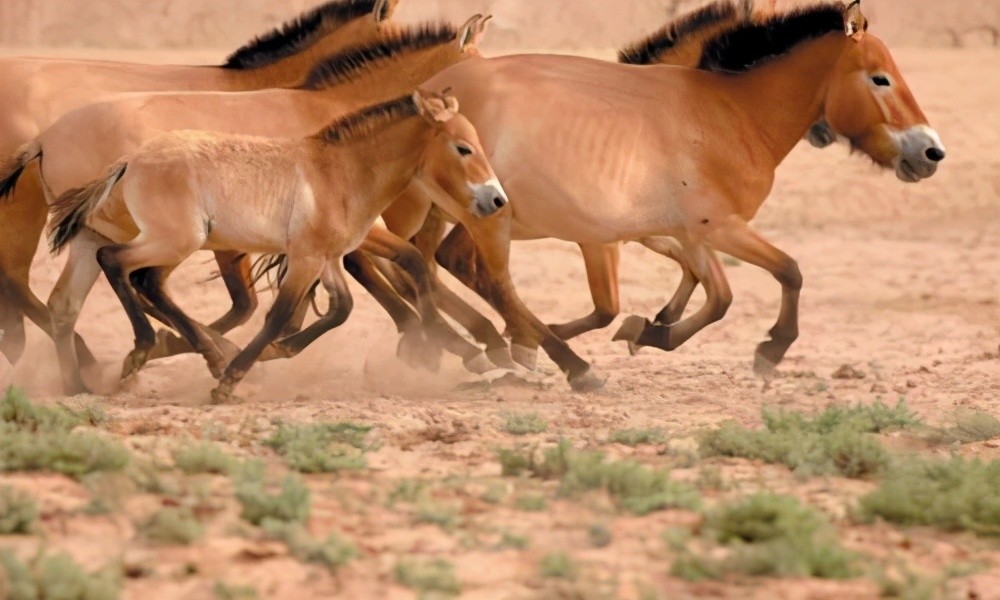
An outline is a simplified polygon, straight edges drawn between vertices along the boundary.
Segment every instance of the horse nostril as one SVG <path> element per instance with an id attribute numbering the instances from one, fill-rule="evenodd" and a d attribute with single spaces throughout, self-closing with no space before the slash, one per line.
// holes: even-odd
<path id="1" fill-rule="evenodd" d="M 499 209 L 505 206 L 506 202 L 502 197 L 498 196 L 496 196 L 493 200 L 494 205 Z"/>
<path id="2" fill-rule="evenodd" d="M 945 158 L 946 154 L 942 149 L 935 147 L 930 147 L 925 152 L 925 156 L 930 160 L 934 162 L 939 162 Z"/>

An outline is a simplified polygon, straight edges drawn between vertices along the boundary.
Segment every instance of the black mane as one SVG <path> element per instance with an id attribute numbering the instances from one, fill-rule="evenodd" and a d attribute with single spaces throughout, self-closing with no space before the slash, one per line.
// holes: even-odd
<path id="1" fill-rule="evenodd" d="M 711 71 L 736 73 L 747 71 L 773 58 L 784 55 L 800 43 L 816 39 L 833 32 L 844 33 L 844 6 L 836 2 L 827 2 L 810 7 L 806 7 L 775 16 L 760 22 L 744 21 L 706 43 L 698 68 Z"/>
<path id="2" fill-rule="evenodd" d="M 451 24 L 439 23 L 410 27 L 384 37 L 379 41 L 368 45 L 351 48 L 318 63 L 310 72 L 301 86 L 305 89 L 313 90 L 322 89 L 349 81 L 384 61 L 392 59 L 404 53 L 415 52 L 456 41 L 458 33 Z"/>
<path id="3" fill-rule="evenodd" d="M 655 63 L 661 54 L 673 48 L 687 36 L 723 21 L 736 18 L 738 14 L 736 5 L 730 0 L 718 0 L 693 12 L 686 14 L 671 22 L 643 40 L 619 50 L 619 63 L 643 65 Z"/>
<path id="4" fill-rule="evenodd" d="M 397 121 L 418 115 L 419 111 L 412 94 L 404 96 L 379 104 L 361 109 L 342 117 L 325 128 L 319 133 L 319 137 L 328 142 L 336 144 L 343 144 L 369 135 Z"/>
<path id="5" fill-rule="evenodd" d="M 372 14 L 376 0 L 331 0 L 285 23 L 268 33 L 255 38 L 231 54 L 222 68 L 241 70 L 258 68 L 269 65 L 300 52 L 330 32 L 355 19 Z"/>

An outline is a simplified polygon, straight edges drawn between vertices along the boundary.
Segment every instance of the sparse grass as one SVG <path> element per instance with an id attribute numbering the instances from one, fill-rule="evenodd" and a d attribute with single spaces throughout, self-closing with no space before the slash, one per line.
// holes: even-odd
<path id="1" fill-rule="evenodd" d="M 86 572 L 66 554 L 38 555 L 27 563 L 22 562 L 13 554 L 6 550 L 0 550 L 0 571 L 6 573 L 7 597 L 11 600 L 117 600 L 120 595 L 120 576 L 109 569 L 91 574 Z"/>
<path id="2" fill-rule="evenodd" d="M 324 423 L 305 425 L 279 424 L 278 429 L 273 436 L 264 442 L 285 459 L 291 469 L 305 473 L 322 473 L 363 469 L 366 465 L 364 452 L 367 448 L 364 440 L 372 427 L 345 422 L 343 423 Z"/>
<path id="3" fill-rule="evenodd" d="M 20 392 L 11 387 L 0 400 L 0 471 L 53 471 L 75 477 L 98 471 L 119 471 L 128 463 L 129 455 L 126 449 L 121 445 L 91 432 L 72 430 L 84 423 L 84 419 L 77 414 L 63 407 L 49 407 L 32 403 Z"/>
<path id="4" fill-rule="evenodd" d="M 508 531 L 503 531 L 500 541 L 498 545 L 499 549 L 512 549 L 523 550 L 530 546 L 530 539 L 528 536 L 515 534 Z"/>
<path id="5" fill-rule="evenodd" d="M 253 586 L 230 584 L 220 581 L 215 584 L 213 591 L 214 595 L 221 600 L 257 600 L 259 596 L 257 590 Z"/>
<path id="6" fill-rule="evenodd" d="M 611 432 L 608 441 L 612 443 L 620 444 L 635 447 L 635 446 L 651 444 L 660 444 L 666 442 L 666 435 L 663 429 L 628 429 L 618 430 Z"/>
<path id="7" fill-rule="evenodd" d="M 33 498 L 28 494 L 10 486 L 2 485 L 0 489 L 0 535 L 23 534 L 32 533 L 38 516 L 37 507 Z"/>
<path id="8" fill-rule="evenodd" d="M 537 413 L 506 413 L 503 429 L 508 433 L 519 436 L 533 434 L 537 434 L 545 432 L 548 427 L 548 422 Z"/>
<path id="9" fill-rule="evenodd" d="M 527 512 L 540 512 L 546 510 L 547 506 L 547 500 L 543 495 L 537 494 L 525 494 L 518 497 L 515 501 L 515 507 L 519 510 Z"/>
<path id="10" fill-rule="evenodd" d="M 802 505 L 794 498 L 770 494 L 757 494 L 741 501 L 721 507 L 706 514 L 705 529 L 713 541 L 725 546 L 728 551 L 722 559 L 682 551 L 671 570 L 675 575 L 692 580 L 715 578 L 731 573 L 753 576 L 806 577 L 841 579 L 856 576 L 855 557 L 840 546 L 825 519 L 813 509 Z"/>
<path id="11" fill-rule="evenodd" d="M 603 548 L 609 546 L 613 540 L 613 536 L 611 530 L 606 526 L 602 524 L 594 524 L 588 530 L 588 539 L 591 545 L 596 548 Z"/>
<path id="12" fill-rule="evenodd" d="M 947 442 L 956 442 L 964 444 L 1000 438 L 1000 420 L 990 414 L 981 411 L 963 410 L 956 413 L 954 417 L 954 424 L 939 434 L 940 441 Z"/>
<path id="13" fill-rule="evenodd" d="M 204 535 L 204 528 L 190 509 L 169 507 L 160 510 L 139 527 L 143 536 L 152 541 L 166 544 L 181 545 L 189 545 Z"/>
<path id="14" fill-rule="evenodd" d="M 948 460 L 918 459 L 901 460 L 887 471 L 878 488 L 860 500 L 861 517 L 868 519 L 879 517 L 891 522 L 906 525 L 927 525 L 950 531 L 968 530 L 981 535 L 1000 536 L 1000 462 L 994 461 L 988 463 L 956 457 Z"/>
<path id="15" fill-rule="evenodd" d="M 228 474 L 235 468 L 237 461 L 234 457 L 221 450 L 218 446 L 209 442 L 199 442 L 192 445 L 174 449 L 173 456 L 175 465 L 186 474 L 200 474 L 204 473 L 217 474 Z"/>
<path id="16" fill-rule="evenodd" d="M 576 578 L 578 573 L 578 568 L 573 558 L 564 552 L 548 553 L 542 557 L 539 567 L 540 573 L 543 578 L 572 580 Z"/>
<path id="17" fill-rule="evenodd" d="M 696 509 L 700 503 L 698 491 L 687 485 L 671 480 L 667 471 L 653 469 L 634 461 L 606 461 L 603 453 L 576 451 L 567 440 L 562 440 L 559 444 L 545 451 L 541 460 L 536 459 L 534 451 L 516 450 L 499 450 L 498 455 L 505 475 L 515 476 L 527 471 L 541 479 L 561 479 L 560 493 L 570 495 L 596 489 L 604 489 L 624 509 L 639 515 L 671 508 Z"/>
<path id="18" fill-rule="evenodd" d="M 701 441 L 702 453 L 709 456 L 715 455 L 741 457 L 782 464 L 804 476 L 834 474 L 860 479 L 880 472 L 888 465 L 889 454 L 873 434 L 889 430 L 915 426 L 920 422 L 901 401 L 894 409 L 880 402 L 869 406 L 831 407 L 812 418 L 793 412 L 763 412 L 765 427 L 761 430 L 749 430 L 733 422 L 723 423 L 719 428 L 704 435 Z"/>
<path id="19" fill-rule="evenodd" d="M 262 526 L 268 537 L 278 540 L 286 544 L 293 556 L 305 562 L 319 564 L 325 566 L 331 573 L 346 565 L 357 556 L 357 551 L 353 543 L 331 533 L 324 541 L 319 541 L 311 537 L 301 525 L 297 524 L 267 519 Z"/>
<path id="20" fill-rule="evenodd" d="M 506 499 L 510 492 L 508 484 L 502 483 L 492 483 L 487 488 L 480 496 L 480 499 L 491 504 L 500 504 Z"/>
<path id="21" fill-rule="evenodd" d="M 270 519 L 283 522 L 303 523 L 308 519 L 310 508 L 310 495 L 307 487 L 300 477 L 289 474 L 284 478 L 277 494 L 269 493 L 262 475 L 244 475 L 236 483 L 236 496 L 242 507 L 241 517 L 252 524 L 259 525 L 266 519 Z"/>
<path id="22" fill-rule="evenodd" d="M 427 484 L 423 481 L 411 479 L 405 479 L 397 482 L 391 490 L 386 503 L 389 508 L 393 507 L 399 502 L 404 502 L 410 504 L 415 504 L 419 501 L 424 500 L 426 496 Z"/>
<path id="23" fill-rule="evenodd" d="M 397 582 L 406 587 L 418 591 L 423 598 L 425 594 L 434 593 L 451 596 L 458 596 L 461 592 L 461 584 L 455 575 L 452 564 L 442 559 L 436 559 L 428 562 L 411 560 L 400 561 L 394 569 Z"/>
<path id="24" fill-rule="evenodd" d="M 457 511 L 454 507 L 441 505 L 428 502 L 424 502 L 418 507 L 414 516 L 414 522 L 418 524 L 433 524 L 439 526 L 442 530 L 450 532 L 455 529 L 457 518 Z"/>

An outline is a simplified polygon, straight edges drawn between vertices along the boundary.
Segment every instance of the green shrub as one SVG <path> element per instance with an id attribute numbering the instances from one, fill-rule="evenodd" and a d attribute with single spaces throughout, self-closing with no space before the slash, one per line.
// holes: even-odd
<path id="1" fill-rule="evenodd" d="M 3 484 L 0 488 L 0 535 L 21 534 L 30 534 L 34 528 L 38 513 L 34 499 L 27 493 Z"/>
<path id="2" fill-rule="evenodd" d="M 606 526 L 602 524 L 595 524 L 588 529 L 588 538 L 591 545 L 596 548 L 603 548 L 609 546 L 613 540 L 613 536 L 611 530 Z"/>
<path id="3" fill-rule="evenodd" d="M 522 550 L 527 548 L 530 544 L 530 539 L 528 536 L 515 534 L 508 531 L 503 531 L 499 544 L 499 549 L 513 549 Z"/>
<path id="4" fill-rule="evenodd" d="M 166 544 L 189 545 L 204 535 L 204 528 L 190 509 L 169 507 L 160 510 L 140 527 L 141 532 L 147 539 Z"/>
<path id="5" fill-rule="evenodd" d="M 728 551 L 724 558 L 716 559 L 684 551 L 674 565 L 673 571 L 675 575 L 689 579 L 717 578 L 729 572 L 752 576 L 807 577 L 842 579 L 856 575 L 855 556 L 842 548 L 836 540 L 826 520 L 813 509 L 802 505 L 794 498 L 770 494 L 758 494 L 747 499 L 721 507 L 706 514 L 705 529 L 712 540 L 727 547 Z"/>
<path id="6" fill-rule="evenodd" d="M 445 531 L 450 531 L 454 529 L 457 517 L 457 510 L 450 506 L 437 505 L 430 502 L 423 502 L 418 506 L 414 519 L 415 523 L 422 524 L 433 524 L 438 526 Z"/>
<path id="7" fill-rule="evenodd" d="M 78 478 L 89 473 L 101 471 L 121 471 L 129 462 L 129 453 L 121 444 L 86 431 L 61 432 L 53 431 L 34 431 L 18 429 L 0 423 L 0 471 L 52 471 Z"/>
<path id="8" fill-rule="evenodd" d="M 435 593 L 456 596 L 461 593 L 461 585 L 454 573 L 454 568 L 450 563 L 442 559 L 436 559 L 428 562 L 419 562 L 412 560 L 404 560 L 398 563 L 395 568 L 396 581 L 405 587 L 418 591 L 422 594 Z"/>
<path id="9" fill-rule="evenodd" d="M 537 413 L 510 413 L 505 416 L 505 420 L 503 429 L 508 433 L 519 436 L 533 434 L 537 434 L 545 432 L 548 427 L 548 422 Z"/>
<path id="10" fill-rule="evenodd" d="M 253 586 L 247 585 L 235 585 L 226 583 L 221 581 L 216 583 L 213 589 L 214 595 L 221 600 L 256 600 L 259 596 L 257 590 Z"/>
<path id="11" fill-rule="evenodd" d="M 274 435 L 263 443 L 273 449 L 285 459 L 291 469 L 305 473 L 321 473 L 363 469 L 366 465 L 364 452 L 367 448 L 364 439 L 372 427 L 349 423 L 325 423 L 306 425 L 293 425 L 281 423 Z"/>
<path id="12" fill-rule="evenodd" d="M 116 600 L 120 594 L 120 576 L 109 570 L 90 574 L 81 569 L 67 554 L 56 554 L 44 556 L 40 554 L 27 564 L 23 563 L 13 554 L 5 550 L 0 550 L 0 566 L 7 575 L 7 600 Z"/>
<path id="13" fill-rule="evenodd" d="M 188 474 L 199 474 L 203 473 L 220 474 L 229 474 L 236 465 L 236 459 L 222 450 L 214 444 L 207 442 L 200 442 L 192 445 L 174 449 L 173 456 L 175 465 L 184 472 Z"/>
<path id="14" fill-rule="evenodd" d="M 547 500 L 543 495 L 537 494 L 526 494 L 518 497 L 515 501 L 515 507 L 519 510 L 527 512 L 539 512 L 544 511 L 547 507 Z"/>
<path id="15" fill-rule="evenodd" d="M 650 444 L 660 444 L 666 442 L 666 435 L 662 429 L 626 429 L 613 431 L 609 437 L 609 442 L 630 446 L 634 446 Z"/>
<path id="16" fill-rule="evenodd" d="M 1000 462 L 992 461 L 987 463 L 957 457 L 947 460 L 912 459 L 901 461 L 888 470 L 878 488 L 861 499 L 860 506 L 862 518 L 880 517 L 888 521 L 905 525 L 928 525 L 951 531 L 969 530 L 981 535 L 1000 536 Z"/>
<path id="17" fill-rule="evenodd" d="M 793 412 L 763 412 L 765 428 L 761 430 L 749 430 L 733 422 L 727 422 L 702 437 L 700 450 L 706 455 L 742 457 L 785 465 L 802 475 L 840 474 L 847 477 L 860 478 L 881 472 L 889 462 L 889 454 L 873 434 L 888 430 L 914 426 L 919 423 L 902 401 L 894 409 L 878 402 L 870 406 L 832 407 L 812 418 Z"/>
<path id="18" fill-rule="evenodd" d="M 0 401 L 0 422 L 6 423 L 21 431 L 40 432 L 68 431 L 85 422 L 79 416 L 62 406 L 50 407 L 33 403 L 26 396 L 23 391 L 13 388 L 9 388 Z"/>
<path id="19" fill-rule="evenodd" d="M 310 492 L 301 478 L 290 474 L 283 479 L 280 490 L 277 494 L 269 493 L 262 477 L 247 476 L 237 481 L 236 496 L 242 507 L 241 517 L 252 524 L 259 525 L 266 519 L 270 519 L 283 522 L 303 523 L 308 519 L 310 507 Z"/>
<path id="20" fill-rule="evenodd" d="M 959 411 L 955 416 L 955 424 L 947 430 L 947 438 L 962 443 L 970 443 L 1000 438 L 1000 420 L 990 414 L 979 411 Z"/>
<path id="21" fill-rule="evenodd" d="M 576 578 L 578 571 L 575 561 L 567 554 L 563 552 L 545 554 L 540 561 L 540 574 L 546 578 L 572 580 Z"/>
<path id="22" fill-rule="evenodd" d="M 266 518 L 262 525 L 266 535 L 271 538 L 283 542 L 289 549 L 293 556 L 302 561 L 324 565 L 331 573 L 347 564 L 357 556 L 357 550 L 352 543 L 335 534 L 330 534 L 324 541 L 318 541 L 311 537 L 301 525 Z"/>

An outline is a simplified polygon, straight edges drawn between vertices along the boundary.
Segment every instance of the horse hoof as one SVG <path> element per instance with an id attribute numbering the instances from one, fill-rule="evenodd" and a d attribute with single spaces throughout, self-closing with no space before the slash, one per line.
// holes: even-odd
<path id="1" fill-rule="evenodd" d="M 124 380 L 131 378 L 141 370 L 148 360 L 150 349 L 136 349 L 130 352 L 123 362 L 121 379 Z"/>
<path id="2" fill-rule="evenodd" d="M 230 383 L 222 383 L 211 391 L 211 403 L 217 405 L 233 403 L 236 398 L 234 392 L 234 384 Z"/>
<path id="3" fill-rule="evenodd" d="M 530 348 L 517 344 L 512 344 L 511 349 L 511 354 L 514 362 L 532 371 L 536 370 L 537 366 L 537 348 Z"/>
<path id="4" fill-rule="evenodd" d="M 497 367 L 501 369 L 516 370 L 516 365 L 512 358 L 510 349 L 506 345 L 497 348 L 487 349 L 486 354 L 487 358 Z"/>
<path id="5" fill-rule="evenodd" d="M 612 338 L 613 341 L 624 341 L 632 343 L 636 342 L 643 331 L 650 323 L 647 319 L 633 315 L 627 317 L 619 329 Z"/>
<path id="6" fill-rule="evenodd" d="M 487 373 L 495 368 L 493 363 L 489 359 L 484 352 L 480 352 L 467 360 L 463 360 L 463 365 L 469 372 L 480 375 Z"/>
<path id="7" fill-rule="evenodd" d="M 436 344 L 428 343 L 417 333 L 403 334 L 397 346 L 396 357 L 412 368 L 423 368 L 436 373 L 440 368 L 441 350 Z"/>
<path id="8" fill-rule="evenodd" d="M 761 377 L 768 377 L 773 376 L 776 367 L 782 360 L 790 344 L 784 342 L 773 340 L 769 340 L 759 344 L 756 350 L 753 369 L 755 374 Z"/>
<path id="9" fill-rule="evenodd" d="M 627 342 L 628 349 L 630 356 L 636 356 L 643 347 L 632 341 Z"/>
<path id="10" fill-rule="evenodd" d="M 574 392 L 585 393 L 596 391 L 604 387 L 607 379 L 596 374 L 593 368 L 588 368 L 586 371 L 574 377 L 569 377 L 569 382 Z"/>

